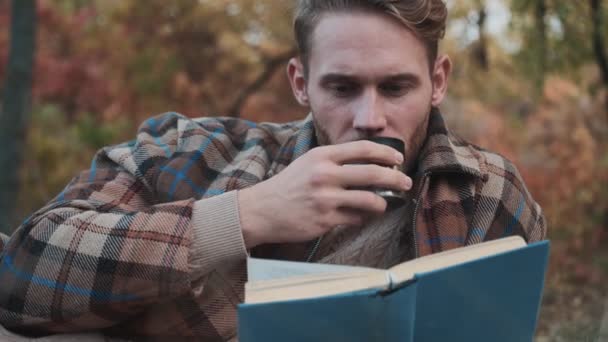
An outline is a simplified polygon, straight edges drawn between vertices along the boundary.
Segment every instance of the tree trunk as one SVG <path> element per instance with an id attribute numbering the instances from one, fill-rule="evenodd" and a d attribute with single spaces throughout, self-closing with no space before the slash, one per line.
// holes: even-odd
<path id="1" fill-rule="evenodd" d="M 474 58 L 475 62 L 479 65 L 481 69 L 485 71 L 489 70 L 489 61 L 487 45 L 487 39 L 485 29 L 485 25 L 487 17 L 487 14 L 484 2 L 480 1 L 478 5 L 479 7 L 477 25 L 478 23 L 479 37 L 478 44 L 474 51 Z"/>
<path id="2" fill-rule="evenodd" d="M 8 233 L 12 231 L 15 218 L 14 215 L 19 182 L 19 170 L 23 149 L 27 120 L 31 105 L 31 93 L 36 31 L 36 0 L 12 0 L 11 5 L 12 9 L 11 16 L 11 38 L 6 81 L 4 87 L 4 94 L 3 105 L 0 110 L 0 231 Z"/>
<path id="3" fill-rule="evenodd" d="M 292 57 L 298 52 L 294 48 L 289 51 L 271 59 L 266 62 L 263 70 L 259 76 L 249 85 L 242 90 L 237 96 L 235 100 L 229 108 L 228 112 L 230 116 L 238 118 L 241 114 L 243 108 L 249 98 L 263 87 L 272 77 L 278 68 L 288 61 Z"/>
<path id="4" fill-rule="evenodd" d="M 596 61 L 599 67 L 604 86 L 607 93 L 605 99 L 606 113 L 608 116 L 608 59 L 605 46 L 604 44 L 605 40 L 602 29 L 603 27 L 601 0 L 590 0 L 593 30 L 592 34 L 593 46 Z"/>
<path id="5" fill-rule="evenodd" d="M 537 30 L 538 53 L 537 60 L 538 75 L 537 76 L 537 88 L 542 94 L 546 72 L 547 54 L 547 33 L 546 24 L 545 20 L 547 11 L 546 0 L 537 0 L 535 8 L 535 22 Z"/>

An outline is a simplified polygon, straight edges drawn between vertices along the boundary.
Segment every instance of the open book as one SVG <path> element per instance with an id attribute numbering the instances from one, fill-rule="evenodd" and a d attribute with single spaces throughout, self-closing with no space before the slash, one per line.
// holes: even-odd
<path id="1" fill-rule="evenodd" d="M 549 251 L 549 241 L 544 241 L 527 244 L 521 237 L 509 237 L 432 255 L 399 264 L 387 270 L 359 267 L 254 259 L 248 259 L 248 281 L 245 287 L 245 302 L 238 306 L 238 333 L 240 342 L 261 341 L 480 341 L 506 342 L 533 340 L 540 306 Z"/>
<path id="2" fill-rule="evenodd" d="M 248 258 L 248 281 L 245 286 L 245 303 L 259 303 L 320 297 L 369 289 L 388 290 L 412 279 L 416 273 L 428 272 L 519 248 L 526 246 L 526 242 L 520 236 L 513 236 L 434 254 L 399 264 L 387 270 L 362 267 L 320 264 Z"/>

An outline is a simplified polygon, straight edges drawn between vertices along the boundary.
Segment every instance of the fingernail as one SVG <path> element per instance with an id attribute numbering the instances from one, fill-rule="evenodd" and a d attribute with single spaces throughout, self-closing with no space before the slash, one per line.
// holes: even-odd
<path id="1" fill-rule="evenodd" d="M 406 181 L 404 185 L 404 189 L 406 190 L 410 190 L 412 188 L 413 184 L 413 180 L 409 177 L 408 178 L 407 176 Z"/>
<path id="2" fill-rule="evenodd" d="M 396 152 L 395 155 L 396 163 L 399 164 L 403 163 L 404 159 L 404 158 L 403 154 L 402 154 L 398 152 Z"/>

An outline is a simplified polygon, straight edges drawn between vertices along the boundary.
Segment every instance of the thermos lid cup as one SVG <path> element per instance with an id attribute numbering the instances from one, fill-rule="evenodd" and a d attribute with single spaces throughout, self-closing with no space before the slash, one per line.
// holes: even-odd
<path id="1" fill-rule="evenodd" d="M 401 139 L 388 137 L 373 137 L 365 139 L 367 140 L 384 145 L 392 147 L 396 150 L 403 154 L 405 151 L 405 144 Z"/>

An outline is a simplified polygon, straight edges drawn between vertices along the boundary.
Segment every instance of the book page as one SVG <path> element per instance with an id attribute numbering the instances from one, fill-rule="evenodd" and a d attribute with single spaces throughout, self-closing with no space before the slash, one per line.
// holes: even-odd
<path id="1" fill-rule="evenodd" d="M 339 274 L 360 272 L 368 270 L 374 270 L 373 268 L 350 266 L 312 263 L 285 261 L 253 258 L 249 257 L 247 261 L 248 282 L 253 282 L 266 280 L 287 278 L 296 276 L 330 274 Z"/>
<path id="2" fill-rule="evenodd" d="M 390 288 L 390 276 L 388 272 L 384 270 L 378 270 L 372 269 L 372 272 L 367 271 L 361 272 L 352 272 L 335 274 L 329 273 L 314 275 L 309 274 L 279 279 L 264 280 L 246 283 L 245 288 L 245 303 L 251 304 L 258 303 L 315 298 L 323 297 L 340 294 L 349 293 L 370 289 L 377 289 L 382 290 Z"/>
<path id="3" fill-rule="evenodd" d="M 413 278 L 415 273 L 427 272 L 483 258 L 484 257 L 505 252 L 526 246 L 525 240 L 519 236 L 512 236 L 510 237 L 485 242 L 478 244 L 450 250 L 426 256 L 396 265 L 389 269 L 392 283 L 399 284 L 404 282 Z"/>

